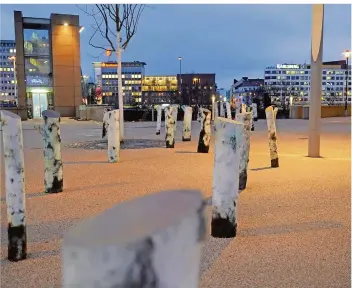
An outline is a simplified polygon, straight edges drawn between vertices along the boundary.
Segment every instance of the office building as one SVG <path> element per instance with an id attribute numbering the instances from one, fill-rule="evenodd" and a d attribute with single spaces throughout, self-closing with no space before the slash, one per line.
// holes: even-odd
<path id="1" fill-rule="evenodd" d="M 75 15 L 51 14 L 49 19 L 26 17 L 22 17 L 22 12 L 14 11 L 15 25 L 16 55 L 16 61 L 18 88 L 18 110 L 22 118 L 26 118 L 29 111 L 33 118 L 39 118 L 44 110 L 51 109 L 55 110 L 65 117 L 75 117 L 77 107 L 82 104 L 81 70 L 80 65 L 80 35 L 79 16 Z"/>
<path id="2" fill-rule="evenodd" d="M 172 76 L 144 76 L 142 84 L 142 102 L 148 104 L 160 104 L 167 103 L 171 104 L 176 103 L 178 87 L 178 83 L 176 75 Z"/>
<path id="3" fill-rule="evenodd" d="M 264 85 L 269 91 L 274 101 L 284 100 L 286 102 L 291 101 L 294 103 L 303 103 L 309 101 L 310 91 L 310 64 L 277 64 L 277 65 L 265 68 L 264 75 Z M 346 64 L 344 60 L 339 61 L 323 62 L 322 81 L 322 103 L 338 104 L 344 103 L 345 99 L 346 77 Z M 348 102 L 351 102 L 351 67 L 348 67 Z"/>
<path id="4" fill-rule="evenodd" d="M 264 79 L 257 78 L 253 78 L 243 77 L 239 80 L 234 79 L 234 83 L 231 87 L 232 95 L 232 97 L 236 99 L 237 102 L 242 103 L 246 103 L 250 105 L 253 101 L 253 99 L 258 98 L 256 99 L 262 100 L 262 98 L 264 90 Z"/>
<path id="5" fill-rule="evenodd" d="M 212 96 L 216 94 L 217 87 L 215 81 L 215 73 L 194 73 L 192 74 L 177 74 L 177 79 L 182 79 L 181 83 L 182 83 L 181 91 L 180 95 L 181 103 L 188 105 L 211 105 L 212 101 Z"/>
<path id="6" fill-rule="evenodd" d="M 142 102 L 142 80 L 144 76 L 145 72 L 145 67 L 146 63 L 137 61 L 132 62 L 122 62 L 122 83 L 124 104 L 131 105 Z M 101 87 L 102 93 L 102 104 L 118 105 L 118 85 L 117 62 L 93 62 L 94 73 L 95 81 L 98 87 Z"/>
<path id="7" fill-rule="evenodd" d="M 15 63 L 16 65 L 15 56 L 16 51 L 15 44 L 15 40 L 0 40 L 0 106 L 17 106 L 17 88 L 15 70 Z"/>

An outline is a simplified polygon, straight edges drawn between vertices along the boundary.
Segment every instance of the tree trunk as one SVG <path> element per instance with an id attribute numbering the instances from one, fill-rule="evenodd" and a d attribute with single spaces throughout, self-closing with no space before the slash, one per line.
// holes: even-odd
<path id="1" fill-rule="evenodd" d="M 230 104 L 229 102 L 226 102 L 226 109 L 227 117 L 228 119 L 232 119 L 231 109 Z"/>
<path id="2" fill-rule="evenodd" d="M 119 115 L 120 109 L 116 110 L 114 110 L 107 112 L 108 116 L 107 115 L 108 121 L 108 161 L 111 163 L 115 163 L 119 161 L 120 157 L 120 137 L 119 132 L 120 134 L 119 123 Z"/>
<path id="3" fill-rule="evenodd" d="M 182 141 L 191 141 L 191 132 L 192 114 L 192 107 L 186 106 L 184 109 L 184 113 L 183 130 L 183 134 Z"/>
<path id="4" fill-rule="evenodd" d="M 244 141 L 239 141 L 240 164 L 239 165 L 239 190 L 243 190 L 246 188 L 247 178 L 247 171 L 249 159 L 250 145 L 250 139 L 252 119 L 252 113 L 250 112 L 246 112 L 244 113 L 238 114 L 236 115 L 236 119 L 239 123 L 243 124 L 243 135 L 242 140 Z"/>
<path id="5" fill-rule="evenodd" d="M 211 138 L 211 113 L 208 109 L 200 108 L 201 114 L 202 115 L 201 124 L 202 124 L 198 143 L 198 147 L 197 152 L 200 153 L 208 153 L 209 151 L 210 142 Z"/>
<path id="6" fill-rule="evenodd" d="M 168 110 L 167 112 L 168 112 L 166 116 L 166 134 L 165 138 L 166 144 L 166 148 L 174 148 L 175 142 L 175 119 L 173 114 L 174 112 L 174 107 L 171 106 Z"/>
<path id="7" fill-rule="evenodd" d="M 118 72 L 118 93 L 119 113 L 119 125 L 120 133 L 119 131 L 120 137 L 120 141 L 124 141 L 124 113 L 123 106 L 124 102 L 123 95 L 122 74 L 122 61 L 121 52 L 120 37 L 120 33 L 118 28 L 117 31 L 117 52 Z"/>
<path id="8" fill-rule="evenodd" d="M 239 191 L 239 177 L 240 149 L 239 149 L 243 136 L 243 124 L 236 121 L 223 118 L 217 118 L 215 121 L 215 130 L 214 159 L 213 182 L 212 207 L 211 236 L 219 238 L 230 238 L 236 236 L 237 228 L 237 202 Z"/>
<path id="9" fill-rule="evenodd" d="M 21 118 L 17 115 L 8 111 L 2 110 L 1 113 L 1 124 L 3 132 L 4 157 L 5 175 L 6 202 L 8 226 L 8 260 L 13 261 L 18 261 L 26 258 L 27 254 L 27 250 L 25 206 L 25 184 L 24 165 L 23 142 L 21 120 Z"/>
<path id="10" fill-rule="evenodd" d="M 265 109 L 267 124 L 268 129 L 269 147 L 270 151 L 271 167 L 274 168 L 279 167 L 279 162 L 277 148 L 277 140 L 276 127 L 275 120 L 276 120 L 277 108 L 276 108 L 276 112 L 271 105 Z"/>
<path id="11" fill-rule="evenodd" d="M 61 146 L 60 123 L 60 115 L 58 112 L 51 110 L 45 110 L 42 114 L 44 121 L 43 131 L 44 145 L 44 177 L 45 193 L 57 193 L 63 191 L 63 169 L 61 153 Z"/>
<path id="12" fill-rule="evenodd" d="M 162 106 L 160 104 L 157 108 L 157 120 L 156 135 L 160 135 L 161 125 L 162 110 Z"/>
<path id="13" fill-rule="evenodd" d="M 71 227 L 64 237 L 62 248 L 63 268 L 62 288 L 77 287 L 93 288 L 98 287 L 145 288 L 150 287 L 197 288 L 199 284 L 200 260 L 202 245 L 205 237 L 206 227 L 206 219 L 204 213 L 204 203 L 201 192 L 190 190 L 173 190 L 138 198 L 128 202 L 124 202 L 90 219 L 84 220 L 80 223 Z"/>

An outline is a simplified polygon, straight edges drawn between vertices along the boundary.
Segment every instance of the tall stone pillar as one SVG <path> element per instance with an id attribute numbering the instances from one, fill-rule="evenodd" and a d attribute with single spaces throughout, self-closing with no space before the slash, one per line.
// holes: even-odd
<path id="1" fill-rule="evenodd" d="M 312 4 L 312 31 L 311 54 L 311 69 L 310 94 L 309 117 L 308 149 L 308 157 L 320 157 L 320 143 L 321 109 L 322 81 L 322 67 L 323 45 L 323 35 L 324 13 L 324 4 Z"/>

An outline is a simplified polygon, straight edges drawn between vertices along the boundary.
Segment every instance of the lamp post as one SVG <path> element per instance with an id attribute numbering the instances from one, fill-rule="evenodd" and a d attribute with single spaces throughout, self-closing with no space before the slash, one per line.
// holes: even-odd
<path id="1" fill-rule="evenodd" d="M 342 54 L 344 54 L 346 61 L 346 68 L 345 73 L 346 77 L 345 92 L 345 105 L 344 114 L 346 118 L 348 115 L 348 61 L 350 56 L 350 52 L 351 51 L 347 50 Z"/>
<path id="2" fill-rule="evenodd" d="M 215 95 L 212 95 L 211 100 L 212 98 L 212 121 L 216 120 L 215 119 L 215 104 L 214 106 L 215 102 Z"/>
<path id="3" fill-rule="evenodd" d="M 182 57 L 178 57 L 180 70 L 180 77 L 179 92 L 180 98 L 182 98 L 181 96 L 182 96 Z M 183 99 L 182 99 L 182 103 L 183 103 Z"/>
<path id="4" fill-rule="evenodd" d="M 16 72 L 16 58 L 15 56 L 11 56 L 10 58 L 9 56 L 9 60 L 13 60 L 13 65 L 14 79 L 15 89 L 15 93 L 14 91 L 15 95 L 16 105 L 18 105 L 17 94 L 17 79 L 16 75 L 17 77 Z"/>

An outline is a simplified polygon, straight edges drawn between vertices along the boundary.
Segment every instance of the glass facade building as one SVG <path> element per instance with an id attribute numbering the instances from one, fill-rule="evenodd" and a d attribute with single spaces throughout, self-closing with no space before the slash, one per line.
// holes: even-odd
<path id="1" fill-rule="evenodd" d="M 177 93 L 178 89 L 178 85 L 177 76 L 144 76 L 142 84 L 142 97 L 143 103 L 152 104 L 172 103 L 172 101 L 175 97 Z"/>
<path id="2" fill-rule="evenodd" d="M 0 106 L 7 107 L 17 107 L 17 88 L 15 70 L 15 62 L 16 46 L 14 40 L 0 40 Z"/>

